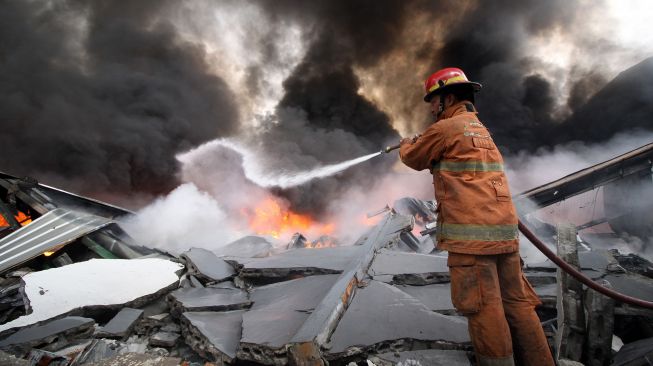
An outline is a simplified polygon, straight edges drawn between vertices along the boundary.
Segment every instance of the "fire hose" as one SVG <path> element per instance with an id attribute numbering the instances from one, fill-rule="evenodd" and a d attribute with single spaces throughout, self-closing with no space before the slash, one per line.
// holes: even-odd
<path id="1" fill-rule="evenodd" d="M 551 250 L 525 225 L 519 220 L 518 225 L 519 229 L 535 246 L 539 250 L 548 258 L 560 268 L 588 287 L 600 293 L 617 301 L 624 303 L 649 309 L 653 309 L 653 302 L 648 301 L 626 295 L 603 286 L 594 281 L 566 262 Z M 381 152 L 388 153 L 400 147 L 400 144 L 385 147 Z"/>
<path id="2" fill-rule="evenodd" d="M 603 286 L 594 281 L 572 266 L 559 257 L 550 249 L 533 233 L 520 220 L 518 224 L 519 229 L 535 246 L 540 251 L 560 268 L 588 287 L 606 296 L 618 301 L 632 305 L 638 306 L 649 309 L 653 309 L 653 302 L 647 301 L 620 293 L 609 288 Z"/>

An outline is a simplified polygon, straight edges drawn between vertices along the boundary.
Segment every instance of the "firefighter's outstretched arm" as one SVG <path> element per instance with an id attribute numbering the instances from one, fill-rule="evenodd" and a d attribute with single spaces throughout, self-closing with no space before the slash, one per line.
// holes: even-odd
<path id="1" fill-rule="evenodd" d="M 440 160 L 445 150 L 444 137 L 444 132 L 437 123 L 428 128 L 423 134 L 412 138 L 406 138 L 402 140 L 399 153 L 401 159 L 404 164 L 416 170 L 430 169 L 434 163 Z"/>

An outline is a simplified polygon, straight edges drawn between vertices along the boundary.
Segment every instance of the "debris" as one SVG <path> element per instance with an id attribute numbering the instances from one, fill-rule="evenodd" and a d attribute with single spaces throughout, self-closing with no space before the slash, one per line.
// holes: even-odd
<path id="1" fill-rule="evenodd" d="M 417 299 L 390 285 L 376 281 L 370 281 L 369 285 L 358 290 L 331 338 L 330 348 L 327 357 L 331 359 L 363 353 L 378 353 L 383 350 L 400 351 L 408 351 L 421 348 L 462 349 L 469 347 L 470 340 L 467 328 L 467 322 L 462 318 L 443 315 L 433 312 Z"/>
<path id="2" fill-rule="evenodd" d="M 227 312 L 187 312 L 182 315 L 182 334 L 184 335 L 185 341 L 191 348 L 204 357 L 218 363 L 223 362 L 230 362 L 236 357 L 236 353 L 241 339 L 241 328 L 243 311 L 231 311 Z"/>
<path id="3" fill-rule="evenodd" d="M 47 252 L 52 252 L 77 239 L 92 232 L 100 229 L 112 223 L 111 220 L 98 216 L 57 208 L 36 219 L 30 224 L 0 239 L 0 273 Z"/>
<path id="4" fill-rule="evenodd" d="M 563 360 L 580 361 L 582 356 L 583 348 L 585 337 L 585 324 L 584 309 L 582 303 L 582 286 L 574 277 L 559 269 L 557 275 L 560 292 L 558 296 L 557 312 L 558 316 L 557 323 L 559 328 L 556 337 L 556 348 L 557 350 L 556 359 Z M 566 225 L 560 224 L 557 228 L 557 234 L 558 242 L 557 247 L 558 254 L 564 261 L 578 269 L 579 265 L 579 260 L 577 251 L 576 234 L 576 230 L 574 225 Z"/>
<path id="5" fill-rule="evenodd" d="M 28 299 L 32 312 L 11 322 L 0 325 L 0 331 L 24 326 L 66 314 L 74 310 L 97 307 L 120 309 L 124 306 L 139 306 L 177 286 L 178 278 L 176 272 L 183 268 L 178 264 L 167 260 L 153 259 L 116 260 L 95 259 L 62 267 L 28 274 L 23 277 L 25 284 L 24 292 Z"/>
<path id="6" fill-rule="evenodd" d="M 266 258 L 249 260 L 243 264 L 239 276 L 245 279 L 249 279 L 253 280 L 257 278 L 275 279 L 286 279 L 292 276 L 304 276 L 334 274 L 341 273 L 352 260 L 360 255 L 362 250 L 360 246 L 351 246 L 347 247 L 327 248 L 318 248 L 314 249 L 308 248 L 294 249 Z"/>
<path id="7" fill-rule="evenodd" d="M 398 252 L 383 249 L 377 254 L 369 271 L 374 278 L 378 276 L 391 275 L 393 284 L 423 285 L 449 282 L 449 273 L 447 265 L 447 257 L 439 255 L 417 254 Z"/>
<path id="8" fill-rule="evenodd" d="M 441 284 L 433 284 L 420 286 L 402 285 L 394 285 L 400 290 L 417 299 L 430 309 L 441 314 L 448 315 L 457 315 L 456 311 L 451 301 L 451 288 L 449 283 L 443 283 Z"/>
<path id="9" fill-rule="evenodd" d="M 273 247 L 271 243 L 265 238 L 258 236 L 246 236 L 213 251 L 219 256 L 255 258 L 261 258 L 269 256 Z"/>
<path id="10" fill-rule="evenodd" d="M 178 358 L 134 353 L 125 353 L 93 363 L 94 366 L 155 366 L 178 366 L 182 360 Z"/>
<path id="11" fill-rule="evenodd" d="M 614 328 L 614 300 L 603 295 L 591 289 L 587 289 L 583 301 L 586 310 L 585 312 L 587 337 L 585 364 L 589 366 L 600 366 L 609 365 L 612 357 L 612 352 L 611 352 Z M 601 280 L 603 287 L 611 287 L 607 281 Z"/>
<path id="12" fill-rule="evenodd" d="M 182 288 L 172 292 L 167 296 L 172 314 L 178 317 L 184 312 L 222 311 L 243 309 L 249 307 L 252 302 L 247 298 L 247 293 L 242 290 L 238 289 L 210 288 Z"/>
<path id="13" fill-rule="evenodd" d="M 242 359 L 269 364 L 285 363 L 285 347 L 293 338 L 328 291 L 333 287 L 339 276 L 335 275 L 318 275 L 259 287 L 253 290 L 250 297 L 253 303 L 251 309 L 243 314 L 241 347 L 238 352 L 238 358 Z"/>
<path id="14" fill-rule="evenodd" d="M 159 347 L 164 347 L 169 348 L 175 346 L 175 345 L 180 337 L 181 336 L 177 333 L 163 331 L 159 331 L 149 338 L 149 345 Z"/>
<path id="15" fill-rule="evenodd" d="M 115 317 L 110 320 L 96 335 L 95 337 L 123 339 L 127 337 L 136 324 L 143 316 L 143 310 L 124 307 L 118 312 Z"/>
<path id="16" fill-rule="evenodd" d="M 418 364 L 432 366 L 472 366 L 467 356 L 467 352 L 458 350 L 420 350 L 418 351 L 395 352 L 389 353 L 383 353 L 371 358 L 371 360 L 374 364 L 380 366 L 404 364 L 402 365 Z"/>
<path id="17" fill-rule="evenodd" d="M 290 249 L 305 248 L 307 243 L 307 238 L 300 233 L 294 233 L 286 247 L 286 249 Z"/>
<path id="18" fill-rule="evenodd" d="M 88 337 L 93 333 L 93 327 L 95 323 L 94 319 L 72 316 L 56 320 L 40 325 L 24 328 L 18 331 L 6 338 L 0 341 L 0 348 L 4 350 L 10 349 L 27 350 L 34 348 L 41 348 L 50 352 L 54 348 L 60 349 L 64 347 L 57 347 L 59 338 L 64 338 L 64 340 L 78 339 Z M 52 344 L 56 345 L 53 347 L 47 347 Z"/>
<path id="19" fill-rule="evenodd" d="M 55 354 L 55 353 L 37 349 L 32 349 L 27 357 L 31 365 L 37 365 L 60 366 L 67 366 L 71 361 L 68 357 Z"/>
<path id="20" fill-rule="evenodd" d="M 63 253 L 59 255 L 52 259 L 53 264 L 57 267 L 62 267 L 66 265 L 72 264 L 73 262 L 69 255 L 67 253 Z"/>
<path id="21" fill-rule="evenodd" d="M 236 274 L 232 266 L 222 259 L 217 257 L 214 253 L 205 249 L 196 248 L 192 248 L 180 256 L 187 261 L 188 270 L 190 274 L 194 275 L 202 280 L 209 282 L 218 282 L 223 281 L 232 277 Z"/>

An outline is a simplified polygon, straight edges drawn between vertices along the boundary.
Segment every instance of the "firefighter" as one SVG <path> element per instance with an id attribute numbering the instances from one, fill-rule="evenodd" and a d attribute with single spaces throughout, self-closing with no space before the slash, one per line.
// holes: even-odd
<path id="1" fill-rule="evenodd" d="M 437 206 L 437 248 L 448 252 L 452 302 L 457 310 L 468 318 L 469 332 L 479 365 L 554 365 L 552 356 L 535 308 L 541 302 L 523 274 L 518 248 L 518 220 L 506 179 L 502 157 L 486 127 L 479 121 L 474 104 L 474 93 L 481 89 L 481 84 L 469 81 L 461 69 L 445 68 L 431 75 L 425 82 L 426 95 L 423 100 L 430 103 L 435 122 L 418 137 L 401 140 L 400 157 L 403 163 L 416 170 L 429 169 L 432 174 Z"/>

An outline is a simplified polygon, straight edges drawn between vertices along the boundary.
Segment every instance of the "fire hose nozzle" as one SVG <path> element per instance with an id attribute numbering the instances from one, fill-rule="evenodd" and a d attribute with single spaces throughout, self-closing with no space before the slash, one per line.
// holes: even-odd
<path id="1" fill-rule="evenodd" d="M 390 152 L 399 148 L 400 148 L 400 144 L 395 144 L 397 145 L 393 145 L 385 147 L 382 151 L 382 152 L 386 153 L 390 153 Z"/>

